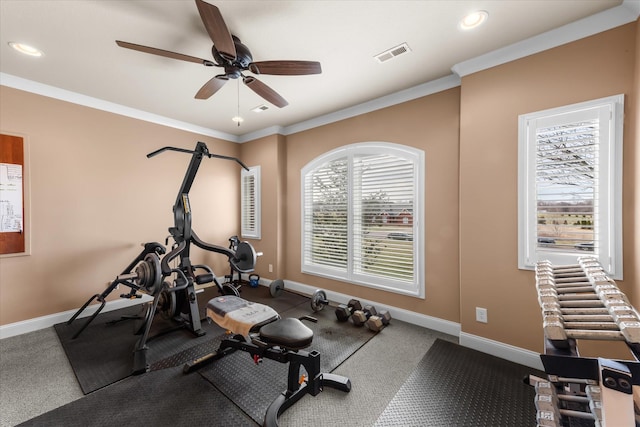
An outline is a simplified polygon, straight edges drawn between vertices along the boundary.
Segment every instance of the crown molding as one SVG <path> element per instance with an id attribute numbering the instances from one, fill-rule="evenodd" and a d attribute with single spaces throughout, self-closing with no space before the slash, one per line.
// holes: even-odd
<path id="1" fill-rule="evenodd" d="M 0 85 L 72 103 L 133 118 L 173 128 L 234 142 L 238 142 L 237 136 L 212 129 L 158 115 L 111 102 L 33 81 L 5 73 L 0 73 Z"/>
<path id="2" fill-rule="evenodd" d="M 622 4 L 574 22 L 488 53 L 459 63 L 452 67 L 452 72 L 461 77 L 500 65 L 587 37 L 635 21 L 640 14 L 640 0 L 625 0 Z"/>
<path id="3" fill-rule="evenodd" d="M 335 122 L 368 113 L 377 110 L 409 101 L 449 89 L 455 87 L 460 86 L 460 79 L 457 75 L 451 74 L 450 75 L 385 96 L 334 112 L 295 124 L 284 128 L 283 134 L 288 135 Z"/>

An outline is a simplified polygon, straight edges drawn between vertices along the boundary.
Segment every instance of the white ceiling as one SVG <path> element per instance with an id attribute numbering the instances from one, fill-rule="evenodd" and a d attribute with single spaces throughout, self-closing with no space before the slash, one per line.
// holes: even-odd
<path id="1" fill-rule="evenodd" d="M 237 80 L 231 80 L 208 100 L 193 99 L 198 89 L 221 70 L 117 47 L 115 39 L 145 45 L 210 60 L 212 43 L 202 23 L 193 0 L 0 0 L 0 84 L 24 86 L 24 79 L 204 128 L 227 135 L 231 140 L 269 128 L 290 126 L 451 75 L 455 65 L 593 15 L 599 15 L 633 4 L 631 9 L 637 9 L 636 0 L 578 0 L 376 1 L 208 1 L 219 8 L 231 33 L 239 37 L 251 50 L 254 60 L 313 60 L 321 62 L 323 74 L 302 76 L 257 76 L 290 102 L 282 110 L 269 104 Z M 464 14 L 479 9 L 488 11 L 489 17 L 485 25 L 473 31 L 461 31 L 457 25 Z M 412 52 L 379 64 L 373 56 L 406 41 Z M 46 55 L 38 59 L 21 55 L 7 45 L 11 41 L 27 43 L 42 49 Z M 262 104 L 270 106 L 266 112 L 254 113 L 249 110 Z M 238 127 L 231 119 L 239 110 L 244 122 Z"/>

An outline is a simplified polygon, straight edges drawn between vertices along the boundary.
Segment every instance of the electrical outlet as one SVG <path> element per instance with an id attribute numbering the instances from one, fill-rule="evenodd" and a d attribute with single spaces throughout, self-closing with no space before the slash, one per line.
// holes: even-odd
<path id="1" fill-rule="evenodd" d="M 274 265 L 270 264 L 269 263 L 268 268 L 269 273 L 272 273 L 273 271 L 273 266 Z"/>
<path id="2" fill-rule="evenodd" d="M 488 323 L 488 315 L 487 310 L 486 308 L 476 307 L 476 321 L 483 323 Z"/>

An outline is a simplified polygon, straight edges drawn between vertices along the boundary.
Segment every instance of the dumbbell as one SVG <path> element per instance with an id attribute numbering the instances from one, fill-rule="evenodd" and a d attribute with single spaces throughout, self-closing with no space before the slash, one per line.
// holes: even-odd
<path id="1" fill-rule="evenodd" d="M 352 316 L 352 320 L 355 326 L 361 326 L 365 324 L 368 319 L 372 316 L 377 315 L 377 311 L 375 307 L 371 305 L 366 305 L 360 310 L 355 310 Z"/>
<path id="2" fill-rule="evenodd" d="M 535 400 L 535 404 L 537 411 L 537 417 L 539 424 L 545 426 L 550 425 L 554 426 L 559 425 L 563 425 L 559 422 L 562 417 L 573 417 L 592 420 L 596 422 L 600 421 L 598 416 L 601 412 L 597 410 L 590 412 L 599 406 L 598 402 L 594 402 L 590 397 L 584 396 L 558 394 L 554 385 L 547 381 L 539 381 L 535 386 L 536 393 Z M 570 410 L 561 408 L 561 401 L 578 403 L 589 408 L 590 413 L 576 410 Z"/>
<path id="3" fill-rule="evenodd" d="M 362 310 L 362 306 L 359 300 L 351 299 L 347 305 L 341 304 L 336 308 L 335 313 L 338 321 L 343 322 L 347 321 L 354 312 L 358 310 Z"/>
<path id="4" fill-rule="evenodd" d="M 365 323 L 366 327 L 374 332 L 378 332 L 388 325 L 390 323 L 391 317 L 390 313 L 386 310 L 383 310 L 375 315 L 371 315 Z"/>
<path id="5" fill-rule="evenodd" d="M 366 305 L 360 310 L 355 310 L 352 315 L 352 320 L 355 326 L 360 326 L 364 325 L 369 318 L 373 315 L 377 315 L 377 311 L 375 307 L 371 305 Z"/>

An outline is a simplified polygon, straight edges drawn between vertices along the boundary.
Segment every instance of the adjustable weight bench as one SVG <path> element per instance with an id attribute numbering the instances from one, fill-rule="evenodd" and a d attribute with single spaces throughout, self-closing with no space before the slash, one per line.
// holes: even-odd
<path id="1" fill-rule="evenodd" d="M 207 317 L 235 335 L 223 339 L 217 351 L 188 363 L 184 367 L 184 372 L 188 373 L 238 350 L 250 353 L 255 363 L 259 363 L 265 358 L 289 364 L 287 384 L 287 389 L 278 396 L 267 409 L 263 425 L 267 427 L 277 426 L 277 417 L 307 393 L 317 396 L 325 385 L 348 393 L 351 388 L 350 380 L 345 377 L 329 373 L 320 373 L 320 353 L 316 351 L 302 351 L 312 343 L 313 331 L 296 318 L 280 318 L 277 312 L 270 307 L 262 304 L 250 302 L 236 296 L 228 295 L 214 298 L 207 303 Z M 300 376 L 300 366 L 305 368 L 306 376 Z"/>

